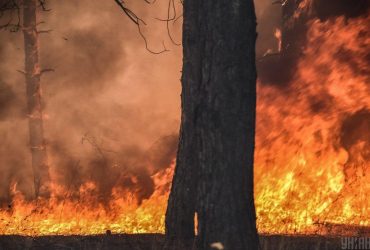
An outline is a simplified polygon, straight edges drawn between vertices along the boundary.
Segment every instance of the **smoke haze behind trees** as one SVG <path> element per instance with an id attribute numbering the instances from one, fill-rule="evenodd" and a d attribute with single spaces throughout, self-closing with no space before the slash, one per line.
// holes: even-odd
<path id="1" fill-rule="evenodd" d="M 39 25 L 39 30 L 53 30 L 48 34 L 40 34 L 40 59 L 42 68 L 52 68 L 56 71 L 42 76 L 42 81 L 44 104 L 45 134 L 53 179 L 62 185 L 71 187 L 77 191 L 80 185 L 88 180 L 94 182 L 101 197 L 108 199 L 113 187 L 118 185 L 136 193 L 138 202 L 150 196 L 154 187 L 151 175 L 169 166 L 176 154 L 180 107 L 180 85 L 182 48 L 173 44 L 168 36 L 165 23 L 154 19 L 159 18 L 165 19 L 167 15 L 167 4 L 161 0 L 152 5 L 139 1 L 130 1 L 127 5 L 139 16 L 147 22 L 147 26 L 142 26 L 142 30 L 148 41 L 149 48 L 154 51 L 161 51 L 164 45 L 171 51 L 157 55 L 152 54 L 147 51 L 135 25 L 128 19 L 113 1 L 97 1 L 77 0 L 63 1 L 49 0 L 48 5 L 52 12 L 40 12 L 39 19 L 46 23 Z M 25 87 L 24 76 L 15 70 L 23 70 L 24 65 L 23 50 L 23 42 L 21 34 L 2 31 L 0 41 L 0 172 L 0 202 L 6 205 L 10 199 L 10 189 L 15 182 L 19 190 L 28 197 L 33 197 L 33 178 L 30 153 L 28 147 L 28 132 L 26 112 Z M 259 43 L 257 53 L 259 57 L 269 48 L 278 48 L 273 33 L 280 19 L 280 7 L 265 0 L 257 2 L 257 14 L 260 18 L 259 25 Z M 181 41 L 181 24 L 181 19 L 174 24 L 170 24 L 171 35 L 177 43 Z"/>

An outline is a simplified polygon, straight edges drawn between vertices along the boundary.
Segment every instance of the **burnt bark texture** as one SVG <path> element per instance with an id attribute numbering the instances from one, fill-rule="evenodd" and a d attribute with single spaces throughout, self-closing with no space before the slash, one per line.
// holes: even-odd
<path id="1" fill-rule="evenodd" d="M 34 186 L 35 196 L 47 195 L 49 183 L 49 176 L 47 159 L 47 155 L 44 137 L 43 128 L 42 102 L 41 91 L 41 85 L 40 81 L 41 73 L 39 62 L 39 41 L 37 29 L 37 0 L 23 0 L 23 29 L 25 52 L 25 72 L 26 88 L 28 112 L 29 126 L 29 143 L 32 156 L 32 165 L 34 176 Z"/>
<path id="2" fill-rule="evenodd" d="M 253 166 L 256 102 L 256 76 L 255 57 L 256 21 L 253 0 L 184 0 L 183 46 L 182 109 L 180 136 L 176 167 L 166 215 L 166 225 L 167 249 L 194 249 L 191 243 L 194 238 L 194 214 L 198 214 L 198 236 L 196 242 L 197 249 L 218 249 L 211 246 L 215 243 L 221 243 L 226 250 L 254 250 L 258 249 L 258 237 L 256 227 L 256 218 L 253 194 Z"/>

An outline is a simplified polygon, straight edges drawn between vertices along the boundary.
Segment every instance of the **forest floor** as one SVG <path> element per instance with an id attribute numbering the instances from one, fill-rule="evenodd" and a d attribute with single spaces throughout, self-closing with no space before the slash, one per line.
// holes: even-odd
<path id="1" fill-rule="evenodd" d="M 161 250 L 164 240 L 164 236 L 160 234 L 136 234 L 132 235 L 114 234 L 105 234 L 107 235 L 84 236 L 48 236 L 36 237 L 14 236 L 0 236 L 0 250 L 86 250 L 154 250 Z M 334 250 L 347 249 L 342 247 L 342 241 L 343 237 L 311 236 L 306 236 L 260 235 L 261 250 L 268 250 Z"/>

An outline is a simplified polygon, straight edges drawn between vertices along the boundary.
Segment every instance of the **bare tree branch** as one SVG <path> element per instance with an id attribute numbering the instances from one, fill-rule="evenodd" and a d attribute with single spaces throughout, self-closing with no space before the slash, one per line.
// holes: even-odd
<path id="1" fill-rule="evenodd" d="M 103 151 L 99 145 L 96 138 L 88 133 L 85 133 L 82 138 L 81 140 L 81 144 L 82 144 L 86 141 L 91 145 L 96 152 L 100 155 L 101 159 L 105 162 L 107 162 L 107 160 L 103 152 Z"/>
<path id="2" fill-rule="evenodd" d="M 46 0 L 37 0 L 39 1 L 39 5 L 42 9 L 44 11 L 51 11 L 51 9 L 46 8 Z"/>
<path id="3" fill-rule="evenodd" d="M 50 72 L 54 72 L 55 70 L 51 68 L 45 68 L 47 69 L 42 69 L 40 73 L 41 77 L 44 73 Z"/>
<path id="4" fill-rule="evenodd" d="M 154 54 L 160 54 L 164 52 L 168 51 L 165 46 L 163 41 L 163 45 L 164 49 L 158 52 L 152 51 L 154 50 L 149 49 L 148 43 L 146 38 L 142 32 L 141 27 L 140 29 L 140 24 L 146 25 L 146 23 L 133 12 L 129 9 L 126 6 L 124 1 L 122 0 L 115 0 L 115 1 L 129 18 L 137 25 L 138 31 L 143 40 L 144 40 L 146 49 L 151 53 Z M 148 0 L 144 0 L 146 3 L 151 4 L 155 2 L 156 0 L 152 1 L 154 2 L 149 2 Z"/>
<path id="5" fill-rule="evenodd" d="M 24 71 L 20 70 L 15 70 L 18 72 L 24 75 L 26 75 L 26 73 Z"/>
<path id="6" fill-rule="evenodd" d="M 7 0 L 1 3 L 0 4 L 0 29 L 8 29 L 12 32 L 15 32 L 19 30 L 21 26 L 20 13 L 20 4 L 16 1 L 18 0 Z"/>
<path id="7" fill-rule="evenodd" d="M 139 25 L 139 22 L 141 22 L 146 25 L 147 24 L 134 13 L 129 9 L 126 6 L 123 0 L 115 0 L 115 1 L 129 18 L 137 25 Z M 144 0 L 145 2 L 150 3 L 149 1 L 145 0 Z"/>
<path id="8" fill-rule="evenodd" d="M 40 30 L 36 32 L 39 34 L 45 34 L 46 33 L 47 34 L 53 31 L 54 30 L 50 29 L 48 30 Z"/>
<path id="9" fill-rule="evenodd" d="M 3 29 L 8 29 L 12 32 L 17 32 L 18 30 L 22 28 L 21 21 L 20 13 L 22 8 L 22 1 L 20 0 L 4 0 L 0 2 L 0 30 Z M 38 0 L 39 4 L 39 7 L 41 7 L 42 11 L 52 11 L 46 7 L 46 0 Z M 37 24 L 39 25 L 45 22 L 41 22 Z"/>
<path id="10" fill-rule="evenodd" d="M 182 44 L 180 43 L 176 43 L 171 34 L 169 25 L 172 20 L 172 22 L 173 26 L 183 15 L 182 14 L 178 16 L 177 14 L 175 1 L 173 0 L 169 0 L 168 4 L 167 13 L 167 17 L 166 19 L 156 18 L 154 19 L 161 21 L 166 22 L 166 26 L 168 35 L 171 41 L 174 45 L 180 46 Z M 180 0 L 181 5 L 184 2 Z M 171 9 L 173 13 L 172 17 L 171 15 Z"/>

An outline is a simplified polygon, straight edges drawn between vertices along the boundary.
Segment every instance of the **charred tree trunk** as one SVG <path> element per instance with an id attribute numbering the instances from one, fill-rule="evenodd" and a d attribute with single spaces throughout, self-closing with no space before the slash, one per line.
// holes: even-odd
<path id="1" fill-rule="evenodd" d="M 182 105 L 181 123 L 179 143 L 176 166 L 167 208 L 165 225 L 166 227 L 166 249 L 170 250 L 183 249 L 190 249 L 195 236 L 194 219 L 196 210 L 197 186 L 200 171 L 199 148 L 199 135 L 197 130 L 196 117 L 196 111 L 200 105 L 200 101 L 198 92 L 201 85 L 202 56 L 200 43 L 199 39 L 201 35 L 199 27 L 199 14 L 197 9 L 199 5 L 196 0 L 187 0 L 184 2 L 183 47 L 184 56 L 183 61 L 182 88 L 182 93 L 181 97 Z"/>
<path id="2" fill-rule="evenodd" d="M 23 28 L 25 52 L 25 74 L 29 124 L 30 146 L 32 157 L 32 165 L 34 176 L 34 182 L 35 196 L 44 195 L 48 193 L 49 176 L 47 160 L 47 155 L 44 138 L 43 131 L 42 103 L 41 94 L 41 87 L 40 80 L 41 72 L 39 63 L 38 38 L 36 12 L 37 14 L 37 0 L 23 0 Z"/>
<path id="3" fill-rule="evenodd" d="M 258 240 L 253 192 L 253 165 L 256 99 L 256 80 L 255 57 L 256 24 L 253 0 L 185 0 L 184 6 L 183 46 L 184 50 L 182 85 L 182 116 L 179 149 L 177 157 L 177 163 L 166 215 L 167 249 L 178 249 L 187 243 L 194 239 L 194 214 L 198 213 L 198 249 L 212 249 L 212 243 L 221 243 L 225 249 L 235 250 L 242 249 L 258 250 Z"/>

